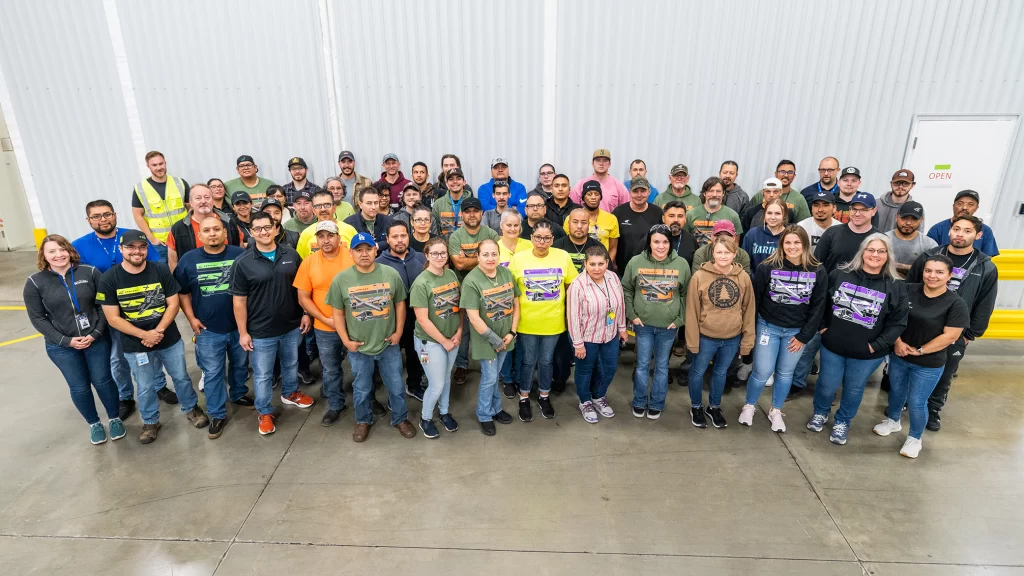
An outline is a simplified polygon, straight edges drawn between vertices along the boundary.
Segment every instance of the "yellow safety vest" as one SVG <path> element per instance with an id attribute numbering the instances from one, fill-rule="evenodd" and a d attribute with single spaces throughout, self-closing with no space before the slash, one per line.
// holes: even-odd
<path id="1" fill-rule="evenodd" d="M 166 242 L 174 223 L 185 218 L 186 214 L 183 200 L 184 182 L 179 178 L 169 175 L 168 174 L 164 198 L 161 198 L 147 178 L 135 186 L 134 191 L 144 208 L 144 217 L 154 237 L 162 242 Z"/>

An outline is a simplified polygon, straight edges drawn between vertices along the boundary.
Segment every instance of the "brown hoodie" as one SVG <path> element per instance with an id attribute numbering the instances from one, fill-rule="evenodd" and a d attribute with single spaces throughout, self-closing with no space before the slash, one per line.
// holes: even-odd
<path id="1" fill-rule="evenodd" d="M 716 272 L 712 262 L 705 262 L 691 278 L 687 293 L 685 328 L 686 347 L 693 353 L 698 353 L 700 336 L 722 339 L 731 338 L 741 334 L 740 355 L 750 354 L 755 342 L 756 316 L 752 284 L 749 276 L 742 267 L 734 263 L 729 273 L 724 275 Z"/>

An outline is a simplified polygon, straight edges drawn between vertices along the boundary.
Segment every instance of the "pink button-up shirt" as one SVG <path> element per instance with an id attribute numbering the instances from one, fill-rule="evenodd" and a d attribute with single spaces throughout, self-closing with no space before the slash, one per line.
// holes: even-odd
<path id="1" fill-rule="evenodd" d="M 566 308 L 568 329 L 573 347 L 582 346 L 584 342 L 600 344 L 606 343 L 617 337 L 620 331 L 626 330 L 624 298 L 621 284 L 615 272 L 606 270 L 604 280 L 604 287 L 599 286 L 584 270 L 568 287 Z M 615 315 L 610 325 L 607 320 L 609 309 Z"/>

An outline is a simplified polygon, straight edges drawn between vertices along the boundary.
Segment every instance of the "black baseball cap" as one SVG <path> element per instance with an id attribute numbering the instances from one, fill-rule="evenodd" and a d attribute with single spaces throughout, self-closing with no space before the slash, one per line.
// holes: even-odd
<path id="1" fill-rule="evenodd" d="M 913 217 L 921 220 L 924 216 L 924 209 L 922 205 L 915 201 L 907 201 L 900 206 L 897 215 L 901 217 Z"/>
<path id="2" fill-rule="evenodd" d="M 854 175 L 859 179 L 861 178 L 861 174 L 858 168 L 850 166 L 843 169 L 840 173 L 840 177 L 848 175 Z"/>
<path id="3" fill-rule="evenodd" d="M 265 210 L 266 207 L 271 206 L 275 206 L 282 210 L 283 213 L 284 208 L 279 200 L 275 198 L 269 197 L 265 198 L 260 206 L 260 210 Z"/>
<path id="4" fill-rule="evenodd" d="M 300 199 L 305 199 L 312 202 L 312 194 L 309 189 L 300 190 L 292 202 L 293 204 Z"/>
<path id="5" fill-rule="evenodd" d="M 969 189 L 965 189 L 957 193 L 954 199 L 954 203 L 964 196 L 968 196 L 972 198 L 980 204 L 980 197 L 979 193 L 973 190 Z"/>
<path id="6" fill-rule="evenodd" d="M 246 202 L 250 203 L 252 202 L 250 194 L 247 192 L 239 190 L 232 193 L 231 198 L 231 204 L 233 205 L 240 202 Z"/>
<path id="7" fill-rule="evenodd" d="M 835 196 L 831 193 L 822 191 L 818 191 L 812 195 L 811 204 L 815 202 L 826 202 L 830 204 L 835 204 Z"/>
<path id="8" fill-rule="evenodd" d="M 237 158 L 236 162 L 236 166 L 245 162 L 250 162 L 254 164 L 255 164 L 255 162 L 252 156 L 248 155 L 242 155 Z"/>
<path id="9" fill-rule="evenodd" d="M 299 165 L 308 169 L 308 167 L 304 159 L 300 157 L 294 157 L 289 160 L 288 166 L 289 170 L 292 166 Z"/>
<path id="10" fill-rule="evenodd" d="M 125 246 L 133 242 L 138 242 L 140 241 L 148 244 L 148 240 L 145 234 L 137 230 L 128 230 L 121 236 L 120 243 L 121 246 Z"/>
<path id="11" fill-rule="evenodd" d="M 469 197 L 462 201 L 461 206 L 461 210 L 465 211 L 471 209 L 482 210 L 482 204 L 478 198 L 474 197 Z"/>
<path id="12" fill-rule="evenodd" d="M 339 162 L 345 159 L 352 160 L 354 163 L 355 159 L 354 155 L 351 151 L 345 150 L 340 153 L 338 159 Z"/>
<path id="13" fill-rule="evenodd" d="M 446 181 L 454 176 L 458 176 L 464 178 L 464 174 L 460 168 L 452 168 L 446 173 L 445 178 Z"/>

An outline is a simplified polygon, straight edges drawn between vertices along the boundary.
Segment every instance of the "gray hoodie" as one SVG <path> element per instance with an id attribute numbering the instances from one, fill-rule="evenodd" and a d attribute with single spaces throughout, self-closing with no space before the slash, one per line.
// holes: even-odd
<path id="1" fill-rule="evenodd" d="M 748 193 L 747 194 L 737 182 L 734 187 L 734 188 L 727 193 L 724 200 L 725 205 L 733 209 L 738 214 L 742 214 L 750 199 Z"/>
<path id="2" fill-rule="evenodd" d="M 878 199 L 876 215 L 872 218 L 872 223 L 880 232 L 887 232 L 895 228 L 897 214 L 901 205 L 894 202 L 892 198 L 892 192 L 890 191 Z M 919 230 L 927 230 L 924 217 L 920 222 Z M 912 195 L 908 195 L 906 201 L 914 200 Z"/>

